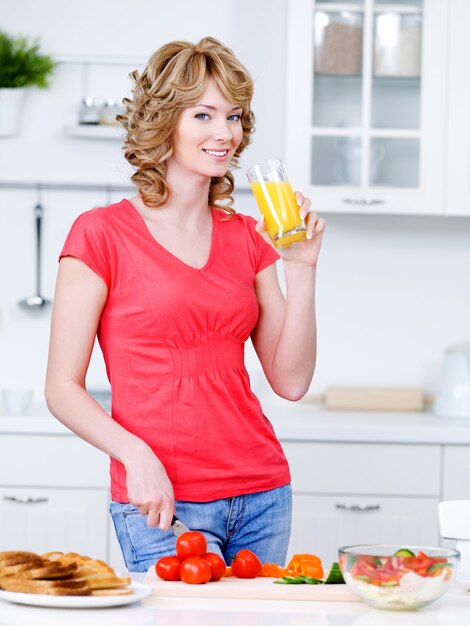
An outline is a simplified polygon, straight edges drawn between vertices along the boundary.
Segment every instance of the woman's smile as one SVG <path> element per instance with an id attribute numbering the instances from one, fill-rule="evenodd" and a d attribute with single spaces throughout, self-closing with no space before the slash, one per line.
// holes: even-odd
<path id="1" fill-rule="evenodd" d="M 228 149 L 222 150 L 204 149 L 203 147 L 203 151 L 209 156 L 219 161 L 224 161 L 228 155 L 229 151 Z"/>

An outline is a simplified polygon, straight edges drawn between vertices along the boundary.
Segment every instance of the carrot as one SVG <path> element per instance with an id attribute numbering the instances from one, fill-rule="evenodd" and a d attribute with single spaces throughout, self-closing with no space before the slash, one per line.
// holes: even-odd
<path id="1" fill-rule="evenodd" d="M 223 576 L 224 577 L 229 577 L 233 575 L 232 572 L 231 567 L 227 565 L 226 570 Z"/>

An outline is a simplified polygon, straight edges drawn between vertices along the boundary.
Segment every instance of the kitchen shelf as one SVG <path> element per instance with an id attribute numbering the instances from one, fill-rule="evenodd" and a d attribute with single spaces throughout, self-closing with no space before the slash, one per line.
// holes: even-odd
<path id="1" fill-rule="evenodd" d="M 66 134 L 76 138 L 89 139 L 106 140 L 123 141 L 124 131 L 120 126 L 112 125 L 74 125 L 72 126 L 67 126 L 65 129 Z"/>
<path id="2" fill-rule="evenodd" d="M 310 132 L 311 136 L 331 137 L 357 137 L 361 135 L 363 129 L 355 127 L 311 127 Z M 422 134 L 421 130 L 408 129 L 371 128 L 368 132 L 369 137 L 392 138 L 410 138 L 417 139 L 421 138 Z"/>
<path id="3" fill-rule="evenodd" d="M 388 4 L 374 4 L 374 13 L 389 13 L 412 14 L 421 14 L 423 11 L 423 6 L 419 4 L 413 5 L 407 5 L 395 4 L 392 3 Z"/>
<path id="4" fill-rule="evenodd" d="M 138 66 L 140 65 L 145 66 L 148 60 L 144 57 L 123 56 L 115 55 L 94 55 L 72 54 L 60 54 L 58 55 L 53 55 L 53 59 L 58 63 L 65 64 L 82 64 L 89 65 L 87 64 L 110 65 L 134 65 Z"/>
<path id="5" fill-rule="evenodd" d="M 0 180 L 0 189 L 31 190 L 35 190 L 39 195 L 41 191 L 84 191 L 111 192 L 120 191 L 127 192 L 131 190 L 135 190 L 135 186 L 131 184 L 126 184 L 99 182 L 75 181 L 66 181 L 62 182 L 54 181 L 43 181 Z"/>
<path id="6" fill-rule="evenodd" d="M 317 2 L 314 10 L 328 12 L 342 12 L 346 11 L 351 12 L 364 12 L 365 5 L 363 3 L 345 2 Z M 407 5 L 390 3 L 388 4 L 376 4 L 374 7 L 374 13 L 384 13 L 419 14 L 423 12 L 423 8 L 421 4 L 411 5 Z"/>

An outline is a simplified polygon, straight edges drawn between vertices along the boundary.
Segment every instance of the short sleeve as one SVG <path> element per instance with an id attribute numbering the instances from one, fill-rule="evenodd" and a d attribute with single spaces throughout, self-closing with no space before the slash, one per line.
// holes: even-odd
<path id="1" fill-rule="evenodd" d="M 105 219 L 98 213 L 99 209 L 93 209 L 82 214 L 75 220 L 69 232 L 59 257 L 59 261 L 64 257 L 69 256 L 77 258 L 82 261 L 105 282 L 109 290 L 111 283 L 110 247 L 106 229 Z"/>
<path id="2" fill-rule="evenodd" d="M 256 220 L 250 216 L 241 215 L 242 219 L 243 219 L 249 240 L 250 248 L 255 274 L 259 272 L 277 261 L 280 257 L 274 248 L 267 243 L 259 233 L 255 230 Z"/>

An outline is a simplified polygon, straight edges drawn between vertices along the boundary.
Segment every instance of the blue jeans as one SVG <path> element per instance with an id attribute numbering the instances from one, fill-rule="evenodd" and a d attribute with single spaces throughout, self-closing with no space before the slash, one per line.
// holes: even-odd
<path id="1" fill-rule="evenodd" d="M 207 551 L 219 553 L 229 565 L 232 558 L 241 549 L 251 549 L 263 562 L 272 562 L 284 566 L 286 558 L 291 526 L 292 494 L 290 484 L 273 490 L 202 503 L 175 501 L 176 516 L 190 529 L 204 532 L 208 545 Z M 171 529 L 167 531 L 147 527 L 147 517 L 139 513 L 137 508 L 129 503 L 110 502 L 110 510 L 127 569 L 131 572 L 145 572 L 162 556 L 175 554 L 175 545 L 176 539 Z"/>

